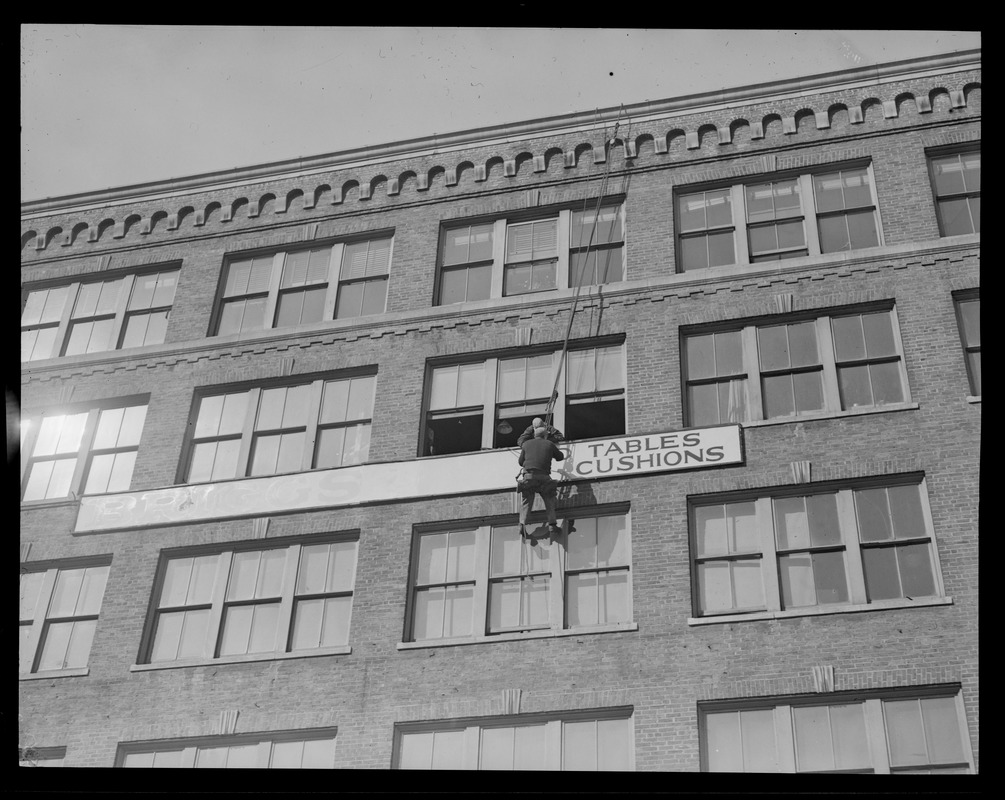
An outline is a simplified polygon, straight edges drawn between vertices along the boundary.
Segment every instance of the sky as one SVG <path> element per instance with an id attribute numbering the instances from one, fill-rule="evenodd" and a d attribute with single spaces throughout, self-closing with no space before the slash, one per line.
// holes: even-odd
<path id="1" fill-rule="evenodd" d="M 551 116 L 608 109 L 631 104 L 981 47 L 980 31 L 776 30 L 596 28 L 321 27 L 25 24 L 21 26 L 21 202 L 192 175 Z"/>

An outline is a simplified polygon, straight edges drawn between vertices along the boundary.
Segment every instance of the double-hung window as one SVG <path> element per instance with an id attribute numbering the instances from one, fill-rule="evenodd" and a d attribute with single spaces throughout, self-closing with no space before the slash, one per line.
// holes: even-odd
<path id="1" fill-rule="evenodd" d="M 396 725 L 393 762 L 395 769 L 435 770 L 470 770 L 631 771 L 634 767 L 634 742 L 632 708 L 620 708 L 570 713 L 562 716 L 534 714 L 433 723 L 406 723 Z"/>
<path id="2" fill-rule="evenodd" d="M 940 155 L 930 155 L 929 164 L 941 236 L 949 236 L 980 233 L 980 199 L 981 155 L 979 149 Z"/>
<path id="3" fill-rule="evenodd" d="M 980 325 L 980 300 L 979 293 L 975 291 L 967 291 L 957 295 L 955 299 L 957 315 L 969 378 L 971 392 L 973 396 L 981 397 L 981 348 Z"/>
<path id="4" fill-rule="evenodd" d="M 356 566 L 357 536 L 318 536 L 256 548 L 219 549 L 173 554 L 164 557 L 159 567 L 150 622 L 140 662 L 153 664 L 241 657 L 280 657 L 284 654 L 343 650 L 347 646 Z"/>
<path id="5" fill-rule="evenodd" d="M 29 417 L 22 442 L 22 501 L 47 500 L 69 497 L 73 495 L 126 491 L 130 488 L 133 470 L 147 410 L 146 398 L 133 398 L 107 402 L 98 407 L 46 413 L 38 417 Z"/>
<path id="6" fill-rule="evenodd" d="M 129 274 L 102 281 L 88 281 L 28 290 L 21 315 L 21 362 L 63 356 L 69 356 L 163 343 L 180 270 L 175 269 Z"/>
<path id="7" fill-rule="evenodd" d="M 371 238 L 260 255 L 230 258 L 225 265 L 212 335 L 227 335 L 250 331 L 300 326 L 331 320 L 383 313 L 385 309 L 392 240 L 391 235 L 380 235 Z"/>
<path id="8" fill-rule="evenodd" d="M 406 640 L 410 642 L 437 642 L 467 640 L 489 640 L 502 634 L 545 632 L 623 626 L 631 622 L 631 554 L 629 514 L 621 511 L 590 517 L 578 516 L 566 542 L 544 540 L 533 548 L 527 546 L 515 524 L 504 523 L 419 529 L 414 539 Z"/>
<path id="9" fill-rule="evenodd" d="M 91 562 L 37 567 L 23 563 L 20 577 L 19 620 L 19 674 L 27 674 L 49 671 L 86 668 L 108 577 L 110 558 Z"/>
<path id="10" fill-rule="evenodd" d="M 138 742 L 119 745 L 114 766 L 130 768 L 217 768 L 334 769 L 336 733 L 331 728 L 313 731 L 301 731 L 270 734 L 249 734 L 191 739 L 178 739 L 155 742 Z"/>
<path id="11" fill-rule="evenodd" d="M 877 246 L 882 244 L 871 166 L 857 164 L 826 172 L 782 175 L 776 178 L 678 193 L 676 201 L 679 272 L 847 251 Z"/>
<path id="12" fill-rule="evenodd" d="M 935 686 L 853 693 L 840 691 L 823 700 L 820 695 L 699 703 L 702 770 L 714 772 L 805 773 L 964 774 L 973 772 L 973 760 L 966 732 L 965 716 L 959 687 Z"/>
<path id="13" fill-rule="evenodd" d="M 684 333 L 683 342 L 688 424 L 695 426 L 822 415 L 848 410 L 880 407 L 909 401 L 907 377 L 895 308 L 889 306 L 837 311 L 827 315 L 789 317 L 783 321 L 740 323 Z"/>
<path id="14" fill-rule="evenodd" d="M 608 284 L 624 280 L 624 211 L 621 202 L 598 206 L 589 203 L 580 207 L 560 209 L 545 216 L 526 219 L 502 219 L 444 226 L 441 238 L 436 304 L 441 305 L 585 286 Z"/>
<path id="15" fill-rule="evenodd" d="M 623 344 L 606 344 L 594 347 L 574 346 L 563 361 L 561 350 L 537 351 L 531 354 L 511 357 L 500 356 L 461 363 L 431 365 L 427 380 L 428 392 L 425 433 L 421 455 L 439 455 L 513 446 L 535 417 L 545 417 L 553 390 L 560 394 L 554 405 L 553 424 L 563 431 L 567 439 L 622 435 L 625 431 L 625 361 Z"/>
<path id="16" fill-rule="evenodd" d="M 340 377 L 315 377 L 280 385 L 272 384 L 198 395 L 195 403 L 183 471 L 183 481 L 195 483 L 249 476 L 268 475 L 350 465 L 364 462 L 368 457 L 372 411 L 376 378 L 372 373 Z"/>
<path id="17" fill-rule="evenodd" d="M 773 494 L 716 499 L 692 498 L 690 506 L 694 603 L 696 617 L 786 612 L 796 615 L 880 603 L 893 604 L 942 597 L 942 585 L 925 480 L 907 476 L 897 481 L 828 487 L 798 494 L 788 491 Z"/>

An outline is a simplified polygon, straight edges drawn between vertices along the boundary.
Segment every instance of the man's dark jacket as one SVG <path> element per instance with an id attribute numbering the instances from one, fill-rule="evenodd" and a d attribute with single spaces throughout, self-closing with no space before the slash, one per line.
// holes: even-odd
<path id="1" fill-rule="evenodd" d="M 539 471 L 547 475 L 551 473 L 552 460 L 564 460 L 565 455 L 554 443 L 545 438 L 533 438 L 521 444 L 521 452 L 519 458 L 519 463 L 526 470 Z"/>

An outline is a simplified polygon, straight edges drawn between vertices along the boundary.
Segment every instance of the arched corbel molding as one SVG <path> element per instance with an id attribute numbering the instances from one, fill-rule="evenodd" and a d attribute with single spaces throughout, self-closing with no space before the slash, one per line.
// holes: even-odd
<path id="1" fill-rule="evenodd" d="M 850 124 L 850 115 L 848 107 L 843 103 L 831 104 L 827 111 L 830 127 L 836 129 L 843 128 Z"/>
<path id="2" fill-rule="evenodd" d="M 142 217 L 138 214 L 132 214 L 127 216 L 123 223 L 123 236 L 127 235 L 133 228 L 142 223 Z"/>
<path id="3" fill-rule="evenodd" d="M 946 112 L 951 109 L 951 102 L 949 93 L 947 89 L 943 87 L 936 87 L 929 91 L 928 95 L 930 104 L 933 112 L 937 112 L 941 111 Z"/>
<path id="4" fill-rule="evenodd" d="M 782 135 L 783 131 L 782 116 L 777 113 L 771 113 L 762 117 L 761 124 L 763 138 Z"/>
<path id="5" fill-rule="evenodd" d="M 860 104 L 864 123 L 881 123 L 884 119 L 882 102 L 876 97 L 865 98 Z"/>
<path id="6" fill-rule="evenodd" d="M 417 176 L 415 172 L 408 169 L 400 174 L 397 179 L 397 191 L 392 191 L 394 188 L 392 180 L 392 185 L 389 189 L 389 194 L 397 194 L 406 190 L 410 182 L 414 185 L 417 181 Z"/>
<path id="7" fill-rule="evenodd" d="M 230 204 L 229 208 L 224 207 L 221 221 L 227 222 L 235 219 L 242 208 L 250 205 L 249 200 L 245 197 L 241 197 L 236 199 Z"/>
<path id="8" fill-rule="evenodd" d="M 748 143 L 751 138 L 750 122 L 744 118 L 738 118 L 731 121 L 729 125 L 730 137 L 731 142 L 734 146 Z"/>
<path id="9" fill-rule="evenodd" d="M 70 234 L 70 241 L 66 244 L 73 244 L 82 238 L 86 242 L 90 228 L 89 224 L 85 222 L 81 222 L 74 225 Z"/>
<path id="10" fill-rule="evenodd" d="M 719 138 L 717 126 L 713 124 L 704 124 L 699 126 L 696 132 L 698 149 L 709 150 L 715 149 L 718 145 L 718 138 Z"/>
<path id="11" fill-rule="evenodd" d="M 268 211 L 272 211 L 275 207 L 276 196 L 272 193 L 266 193 L 261 195 L 257 203 L 249 206 L 248 217 L 253 218 L 263 215 Z"/>
<path id="12" fill-rule="evenodd" d="M 294 202 L 298 199 L 304 197 L 304 191 L 299 188 L 295 188 L 286 193 L 282 207 L 277 203 L 275 213 L 288 213 L 291 209 Z"/>
<path id="13" fill-rule="evenodd" d="M 304 209 L 312 209 L 322 204 L 326 194 L 331 192 L 331 186 L 326 183 L 316 186 L 310 197 L 305 197 L 304 204 Z"/>
<path id="14" fill-rule="evenodd" d="M 501 175 L 504 161 L 502 157 L 497 156 L 489 158 L 484 164 L 485 176 L 482 180 L 489 180 L 493 175 L 494 169 L 496 175 Z"/>
<path id="15" fill-rule="evenodd" d="M 338 191 L 333 194 L 332 204 L 339 204 L 347 202 L 352 199 L 359 200 L 359 180 L 353 179 L 344 182 Z"/>
<path id="16" fill-rule="evenodd" d="M 797 111 L 793 116 L 794 124 L 794 133 L 800 133 L 811 132 L 817 129 L 816 120 L 816 115 L 812 109 L 804 108 Z"/>
<path id="17" fill-rule="evenodd" d="M 635 137 L 634 144 L 635 157 L 641 158 L 655 152 L 655 144 L 653 135 L 649 133 L 645 133 Z"/>
<path id="18" fill-rule="evenodd" d="M 175 228 L 180 228 L 187 219 L 193 219 L 195 214 L 195 209 L 191 206 L 186 206 L 177 211 Z"/>
<path id="19" fill-rule="evenodd" d="M 545 172 L 550 171 L 555 164 L 559 165 L 559 169 L 564 168 L 564 151 L 558 147 L 552 147 L 547 149 L 543 155 L 544 167 Z"/>
<path id="20" fill-rule="evenodd" d="M 966 105 L 971 111 L 979 113 L 981 109 L 980 105 L 981 95 L 981 83 L 967 83 L 962 90 Z"/>
<path id="21" fill-rule="evenodd" d="M 100 241 L 106 232 L 115 226 L 115 220 L 110 218 L 106 218 L 99 223 L 97 227 L 92 229 L 94 236 L 93 241 Z"/>
<path id="22" fill-rule="evenodd" d="M 36 240 L 39 234 L 34 230 L 29 230 L 21 234 L 21 250 L 23 251 L 28 245 Z"/>
<path id="23" fill-rule="evenodd" d="M 59 236 L 63 233 L 63 228 L 60 226 L 55 226 L 47 231 L 45 238 L 45 247 L 47 247 Z"/>
<path id="24" fill-rule="evenodd" d="M 467 178 L 472 178 L 475 168 L 473 162 L 465 160 L 459 163 L 455 169 L 455 173 L 457 185 L 459 185 Z"/>

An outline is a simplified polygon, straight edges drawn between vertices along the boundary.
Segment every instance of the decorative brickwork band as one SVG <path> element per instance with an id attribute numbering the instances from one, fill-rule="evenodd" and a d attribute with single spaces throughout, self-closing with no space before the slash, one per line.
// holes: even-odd
<path id="1" fill-rule="evenodd" d="M 779 293 L 774 296 L 774 304 L 776 313 L 792 313 L 794 302 L 794 297 L 792 293 Z"/>
<path id="2" fill-rule="evenodd" d="M 798 461 L 789 463 L 794 481 L 801 484 L 809 483 L 811 479 L 811 462 L 807 461 Z"/>
<path id="3" fill-rule="evenodd" d="M 295 357 L 283 357 L 280 363 L 282 376 L 287 377 L 293 373 L 295 362 Z"/>
<path id="4" fill-rule="evenodd" d="M 512 715 L 520 713 L 522 694 L 522 690 L 517 689 L 502 690 L 502 713 L 508 715 Z"/>
<path id="5" fill-rule="evenodd" d="M 237 722 L 239 714 L 239 710 L 227 710 L 220 713 L 218 724 L 219 729 L 218 732 L 221 735 L 231 735 L 235 733 L 237 728 Z"/>
<path id="6" fill-rule="evenodd" d="M 515 341 L 516 346 L 530 346 L 532 335 L 532 328 L 528 326 L 519 326 L 514 329 Z"/>
<path id="7" fill-rule="evenodd" d="M 814 687 L 814 691 L 821 693 L 834 691 L 834 673 L 833 666 L 828 665 L 824 666 L 816 666 L 812 667 L 812 674 Z"/>

